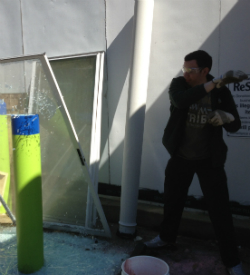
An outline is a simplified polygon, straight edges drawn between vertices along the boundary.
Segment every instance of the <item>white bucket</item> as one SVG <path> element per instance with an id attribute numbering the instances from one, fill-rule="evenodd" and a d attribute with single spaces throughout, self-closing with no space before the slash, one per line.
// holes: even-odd
<path id="1" fill-rule="evenodd" d="M 148 256 L 138 256 L 127 259 L 123 262 L 121 267 L 122 271 L 121 275 L 170 275 L 169 272 L 169 267 L 167 263 L 160 259 L 154 257 Z"/>

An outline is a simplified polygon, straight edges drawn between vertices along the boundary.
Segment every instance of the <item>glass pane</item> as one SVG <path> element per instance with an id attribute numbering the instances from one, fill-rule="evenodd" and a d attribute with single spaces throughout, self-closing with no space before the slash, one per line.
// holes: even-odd
<path id="1" fill-rule="evenodd" d="M 95 76 L 96 56 L 87 56 L 82 57 L 77 57 L 64 59 L 54 60 L 50 60 L 50 63 L 56 78 L 58 84 L 63 95 L 77 134 L 87 162 L 89 166 L 91 136 L 92 124 L 93 104 L 94 96 Z"/>
<path id="2" fill-rule="evenodd" d="M 58 92 L 51 83 L 52 78 L 49 71 L 41 57 L 36 59 L 16 61 L 0 63 L 0 76 L 3 84 L 0 88 L 0 100 L 4 101 L 7 107 L 7 128 L 11 129 L 10 122 L 10 114 L 23 114 L 34 113 L 39 114 L 41 143 L 42 175 L 43 203 L 43 213 L 45 222 L 50 222 L 80 226 L 85 226 L 87 217 L 88 197 L 88 188 L 91 184 L 87 167 L 82 165 L 79 158 L 76 146 L 74 145 L 75 139 L 72 131 L 69 127 L 69 122 L 65 117 L 66 113 Z M 74 121 L 78 126 L 78 130 L 83 132 L 92 126 L 88 119 L 83 116 L 86 125 L 84 129 L 80 129 L 81 125 L 80 120 L 83 118 L 78 119 L 78 114 L 76 109 Z M 10 153 L 16 148 L 12 148 L 11 134 L 9 129 L 9 138 Z M 96 223 L 95 228 L 103 229 L 102 220 Z M 75 97 L 75 101 L 68 99 L 72 109 L 77 100 Z M 98 202 L 95 196 L 94 201 Z M 98 208 L 99 212 L 103 210 Z"/>

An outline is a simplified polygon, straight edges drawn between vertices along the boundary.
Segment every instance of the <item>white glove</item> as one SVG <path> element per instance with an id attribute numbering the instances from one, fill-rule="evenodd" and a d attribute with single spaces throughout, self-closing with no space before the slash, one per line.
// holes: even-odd
<path id="1" fill-rule="evenodd" d="M 219 88 L 227 84 L 231 83 L 240 82 L 248 78 L 248 77 L 244 72 L 237 70 L 238 71 L 231 70 L 227 72 L 219 77 L 213 79 L 212 82 L 214 82 L 216 84 L 216 88 Z"/>
<path id="2" fill-rule="evenodd" d="M 214 126 L 218 126 L 222 125 L 226 123 L 229 123 L 235 120 L 234 116 L 232 114 L 225 112 L 221 110 L 217 110 L 208 114 L 208 123 L 212 124 Z"/>

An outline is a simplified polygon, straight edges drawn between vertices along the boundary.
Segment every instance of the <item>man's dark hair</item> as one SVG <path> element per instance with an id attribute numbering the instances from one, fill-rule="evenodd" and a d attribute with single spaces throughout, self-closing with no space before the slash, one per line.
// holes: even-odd
<path id="1" fill-rule="evenodd" d="M 187 61 L 196 60 L 197 64 L 200 68 L 203 68 L 208 67 L 210 72 L 212 65 L 212 57 L 206 52 L 202 50 L 198 50 L 193 52 L 185 56 L 184 60 Z"/>

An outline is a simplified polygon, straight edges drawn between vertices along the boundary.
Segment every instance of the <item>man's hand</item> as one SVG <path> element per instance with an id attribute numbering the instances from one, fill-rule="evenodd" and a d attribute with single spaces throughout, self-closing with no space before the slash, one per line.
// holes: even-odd
<path id="1" fill-rule="evenodd" d="M 248 78 L 248 77 L 244 72 L 237 70 L 238 71 L 231 70 L 227 72 L 219 77 L 213 79 L 212 82 L 216 84 L 216 88 L 220 88 L 225 85 L 231 83 L 240 82 Z"/>
<path id="2" fill-rule="evenodd" d="M 222 125 L 226 123 L 229 123 L 235 120 L 234 116 L 232 114 L 225 112 L 221 110 L 217 110 L 208 114 L 208 123 L 212 124 L 214 126 L 218 126 Z"/>

